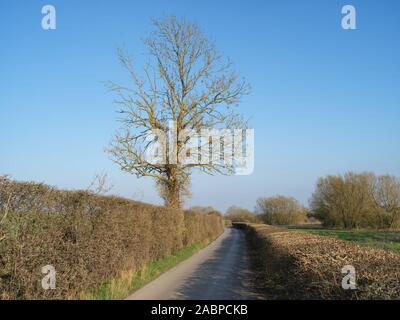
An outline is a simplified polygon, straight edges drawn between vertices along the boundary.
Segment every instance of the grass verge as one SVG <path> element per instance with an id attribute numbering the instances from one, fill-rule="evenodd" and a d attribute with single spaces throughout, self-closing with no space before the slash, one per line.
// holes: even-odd
<path id="1" fill-rule="evenodd" d="M 295 228 L 295 230 L 309 233 L 323 236 L 327 236 L 332 237 L 343 240 L 351 241 L 357 244 L 372 247 L 390 250 L 400 254 L 400 232 L 379 231 L 363 230 L 350 230 L 352 231 L 344 230 L 318 229 L 313 229 L 309 228 L 305 229 L 301 228 Z"/>
<path id="2" fill-rule="evenodd" d="M 169 256 L 159 260 L 148 263 L 140 271 L 128 271 L 124 272 L 117 278 L 107 281 L 96 289 L 81 294 L 79 298 L 85 300 L 117 300 L 126 298 L 130 294 L 139 289 L 176 265 L 185 260 L 200 250 L 206 247 L 211 241 L 206 242 L 199 242 L 186 247 L 180 250 L 174 255 Z"/>

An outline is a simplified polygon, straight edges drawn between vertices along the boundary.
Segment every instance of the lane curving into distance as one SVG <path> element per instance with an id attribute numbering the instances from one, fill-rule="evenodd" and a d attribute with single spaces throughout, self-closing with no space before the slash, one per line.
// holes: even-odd
<path id="1" fill-rule="evenodd" d="M 261 299 L 251 284 L 252 274 L 250 269 L 246 243 L 242 231 L 234 228 L 227 228 L 222 235 L 207 247 L 198 252 L 188 259 L 182 262 L 139 290 L 126 298 L 129 300 L 203 300 L 207 299 L 216 300 L 230 300 Z"/>

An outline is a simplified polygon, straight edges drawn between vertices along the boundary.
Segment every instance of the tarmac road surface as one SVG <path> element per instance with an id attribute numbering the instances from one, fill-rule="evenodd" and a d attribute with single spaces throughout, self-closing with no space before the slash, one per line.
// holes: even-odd
<path id="1" fill-rule="evenodd" d="M 252 273 L 249 267 L 249 258 L 247 254 L 247 248 L 243 232 L 234 228 L 227 228 L 222 235 L 207 247 L 198 252 L 188 259 L 182 262 L 139 290 L 127 297 L 128 300 L 172 300 L 176 299 L 181 300 L 203 300 L 207 299 L 214 300 L 229 300 L 262 299 L 256 292 L 251 284 Z"/>

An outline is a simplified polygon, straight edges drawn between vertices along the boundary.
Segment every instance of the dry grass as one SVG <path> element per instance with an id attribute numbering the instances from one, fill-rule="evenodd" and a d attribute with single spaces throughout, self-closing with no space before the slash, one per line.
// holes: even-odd
<path id="1" fill-rule="evenodd" d="M 150 262 L 145 265 L 138 271 L 129 270 L 122 272 L 120 276 L 105 282 L 99 287 L 93 290 L 82 293 L 79 297 L 80 299 L 91 300 L 107 300 L 124 299 L 130 294 L 139 289 L 165 272 L 175 266 L 180 262 L 187 259 L 196 252 L 205 247 L 210 241 L 197 243 L 185 247 L 177 252 L 176 254 L 166 257 L 160 260 Z"/>
<path id="2" fill-rule="evenodd" d="M 260 288 L 269 298 L 288 299 L 400 299 L 400 256 L 396 253 L 380 249 L 359 246 L 350 242 L 337 239 L 283 229 L 265 225 L 243 225 L 239 226 L 246 229 L 251 245 L 256 250 L 255 263 L 258 271 L 258 281 Z M 345 265 L 355 266 L 357 290 L 344 290 L 341 285 L 344 275 L 340 272 Z"/>

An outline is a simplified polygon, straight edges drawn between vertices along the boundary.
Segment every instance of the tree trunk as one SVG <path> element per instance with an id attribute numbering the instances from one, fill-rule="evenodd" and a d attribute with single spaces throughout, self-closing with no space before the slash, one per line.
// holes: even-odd
<path id="1" fill-rule="evenodd" d="M 165 205 L 172 208 L 180 209 L 181 205 L 180 197 L 181 189 L 180 182 L 178 177 L 177 170 L 175 167 L 171 167 L 168 173 L 168 184 L 166 185 L 165 196 Z"/>
<path id="2" fill-rule="evenodd" d="M 172 186 L 171 188 L 168 188 L 167 193 L 165 199 L 165 205 L 169 207 L 179 209 L 181 205 L 180 206 L 179 193 L 179 189 L 176 189 L 178 188 Z"/>

